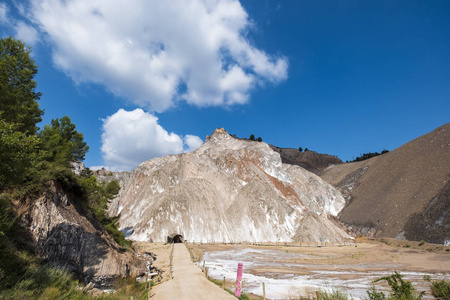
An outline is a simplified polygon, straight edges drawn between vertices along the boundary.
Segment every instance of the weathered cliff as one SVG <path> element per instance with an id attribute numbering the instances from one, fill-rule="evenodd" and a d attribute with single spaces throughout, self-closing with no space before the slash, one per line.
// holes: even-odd
<path id="1" fill-rule="evenodd" d="M 298 166 L 282 164 L 280 156 L 265 143 L 235 139 L 231 137 L 222 129 L 218 129 L 195 152 L 156 158 L 145 162 L 131 172 L 122 188 L 122 194 L 112 202 L 109 210 L 112 215 L 120 215 L 121 229 L 125 231 L 131 240 L 150 241 L 166 241 L 168 236 L 175 233 L 183 236 L 187 241 L 218 242 L 263 241 L 341 241 L 349 237 L 333 219 L 344 206 L 345 200 L 337 190 L 314 174 Z"/>
<path id="2" fill-rule="evenodd" d="M 71 196 L 63 191 L 59 184 L 52 184 L 50 188 L 38 199 L 29 204 L 26 208 L 22 208 L 21 220 L 24 226 L 29 229 L 36 245 L 38 254 L 44 261 L 52 265 L 64 267 L 87 282 L 92 281 L 98 284 L 104 284 L 116 277 L 137 276 L 145 272 L 145 262 L 138 260 L 131 252 L 120 253 L 120 248 L 110 236 L 97 225 L 78 213 Z"/>

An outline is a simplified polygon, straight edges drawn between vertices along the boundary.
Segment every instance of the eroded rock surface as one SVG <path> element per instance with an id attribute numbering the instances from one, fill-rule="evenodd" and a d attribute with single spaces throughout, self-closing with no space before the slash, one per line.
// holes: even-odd
<path id="1" fill-rule="evenodd" d="M 97 226 L 78 213 L 72 202 L 71 198 L 58 184 L 53 184 L 47 192 L 37 200 L 30 204 L 26 212 L 22 214 L 22 220 L 24 224 L 30 231 L 37 246 L 37 251 L 44 261 L 56 266 L 65 267 L 80 278 L 100 284 L 108 284 L 114 277 L 137 276 L 145 272 L 145 262 L 138 259 L 131 253 L 120 253 L 119 247 L 111 237 Z"/>
<path id="2" fill-rule="evenodd" d="M 130 239 L 142 241 L 166 241 L 168 235 L 179 234 L 188 241 L 203 242 L 235 242 L 248 241 L 252 242 L 277 241 L 341 241 L 349 237 L 333 219 L 345 205 L 345 200 L 337 190 L 314 174 L 298 166 L 283 164 L 279 154 L 271 149 L 266 143 L 242 140 L 230 137 L 224 129 L 218 129 L 195 152 L 156 158 L 145 162 L 131 172 L 122 188 L 121 195 L 111 203 L 110 210 L 111 215 L 120 215 L 121 229 L 126 232 Z"/>

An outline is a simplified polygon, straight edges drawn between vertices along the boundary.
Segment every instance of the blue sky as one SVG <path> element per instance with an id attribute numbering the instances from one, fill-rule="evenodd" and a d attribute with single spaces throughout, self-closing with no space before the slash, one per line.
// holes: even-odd
<path id="1" fill-rule="evenodd" d="M 392 150 L 450 121 L 450 1 L 293 1 L 231 0 L 209 1 L 193 0 L 153 1 L 135 0 L 125 5 L 105 0 L 37 0 L 31 1 L 0 1 L 0 33 L 2 37 L 12 35 L 23 40 L 33 48 L 33 56 L 39 66 L 37 89 L 43 93 L 40 104 L 45 111 L 43 124 L 68 114 L 91 148 L 84 163 L 89 167 L 104 166 L 116 170 L 129 170 L 142 161 L 153 157 L 193 150 L 216 128 L 221 127 L 241 137 L 261 136 L 265 142 L 282 147 L 304 148 L 337 156 L 345 161 L 367 152 Z"/>

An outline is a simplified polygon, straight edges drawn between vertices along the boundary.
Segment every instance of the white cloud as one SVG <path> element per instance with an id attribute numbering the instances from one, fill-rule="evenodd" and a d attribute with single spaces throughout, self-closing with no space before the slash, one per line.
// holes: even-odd
<path id="1" fill-rule="evenodd" d="M 34 45 L 38 42 L 39 38 L 39 35 L 37 31 L 32 26 L 28 25 L 21 21 L 19 21 L 15 24 L 14 28 L 16 32 L 16 37 L 27 44 L 28 45 Z"/>
<path id="2" fill-rule="evenodd" d="M 9 22 L 8 14 L 9 10 L 8 6 L 4 3 L 0 3 L 0 23 L 4 23 L 5 24 Z"/>
<path id="3" fill-rule="evenodd" d="M 158 124 L 158 118 L 152 114 L 144 112 L 142 109 L 136 109 L 132 111 L 126 111 L 121 109 L 114 114 L 106 118 L 103 122 L 102 147 L 103 158 L 108 168 L 114 171 L 129 170 L 137 166 L 144 161 L 153 158 L 195 150 L 203 142 L 199 137 L 191 135 L 187 135 L 183 138 L 174 133 L 168 133 L 163 127 Z"/>
<path id="4" fill-rule="evenodd" d="M 168 1 L 150 0 L 117 1 L 103 0 L 32 0 L 30 4 L 29 16 L 41 33 L 49 39 L 53 46 L 53 57 L 55 64 L 78 83 L 85 82 L 94 82 L 102 84 L 112 92 L 148 109 L 161 112 L 171 107 L 182 100 L 197 106 L 221 105 L 226 106 L 245 103 L 249 100 L 251 90 L 266 81 L 276 83 L 286 79 L 288 63 L 285 58 L 271 56 L 250 44 L 245 35 L 251 23 L 246 12 L 238 0 L 174 0 Z"/>
<path id="5" fill-rule="evenodd" d="M 189 152 L 193 151 L 203 144 L 203 140 L 197 136 L 191 135 L 186 135 L 184 138 L 184 143 L 187 147 L 187 150 L 186 148 L 185 152 Z"/>

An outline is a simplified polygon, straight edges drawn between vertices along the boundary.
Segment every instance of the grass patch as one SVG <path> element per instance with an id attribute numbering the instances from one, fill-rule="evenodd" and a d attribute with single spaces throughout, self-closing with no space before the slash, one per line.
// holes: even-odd
<path id="1" fill-rule="evenodd" d="M 337 289 L 332 289 L 331 292 L 323 290 L 319 291 L 318 294 L 320 300 L 349 300 L 353 299 L 349 294 L 341 291 Z"/>

